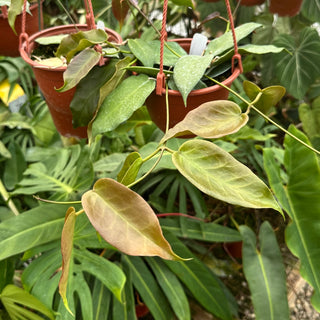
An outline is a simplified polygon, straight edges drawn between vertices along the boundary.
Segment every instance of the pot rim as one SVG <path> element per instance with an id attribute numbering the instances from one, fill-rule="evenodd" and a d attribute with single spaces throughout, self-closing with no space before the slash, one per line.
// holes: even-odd
<path id="1" fill-rule="evenodd" d="M 215 85 L 200 89 L 194 90 L 191 91 L 188 96 L 192 96 L 201 95 L 214 92 L 223 89 L 220 85 L 216 84 Z M 230 86 L 233 82 L 240 74 L 241 72 L 239 67 L 236 67 L 233 71 L 231 75 L 221 83 L 226 86 Z M 180 38 L 176 39 L 171 39 L 167 41 L 180 43 L 183 42 L 190 42 L 191 44 L 192 38 Z M 181 96 L 181 93 L 177 90 L 168 89 L 168 94 L 174 96 Z M 166 89 L 162 87 L 161 95 L 165 95 L 166 93 Z"/>
<path id="2" fill-rule="evenodd" d="M 85 30 L 90 30 L 87 24 L 71 24 L 69 25 L 56 26 L 49 28 L 47 28 L 31 35 L 28 38 L 29 45 L 35 42 L 36 39 L 43 36 L 48 36 L 52 34 L 57 34 L 64 32 L 68 31 L 65 35 L 72 33 L 71 30 L 75 30 L 76 32 L 76 27 L 82 31 Z M 35 61 L 30 58 L 30 52 L 27 52 L 27 43 L 25 39 L 21 45 L 20 54 L 24 61 L 26 62 L 34 68 L 50 71 L 60 71 L 64 72 L 67 68 L 67 66 L 63 66 L 54 68 L 47 67 Z M 115 31 L 109 28 L 105 28 L 106 33 L 113 36 L 117 39 L 118 43 L 122 42 L 121 36 Z"/>

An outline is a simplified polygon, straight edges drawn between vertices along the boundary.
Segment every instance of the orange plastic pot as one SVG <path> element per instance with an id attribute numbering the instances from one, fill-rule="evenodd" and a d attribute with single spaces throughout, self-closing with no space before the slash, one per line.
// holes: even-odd
<path id="1" fill-rule="evenodd" d="M 191 91 L 187 99 L 187 106 L 184 105 L 183 99 L 179 91 L 173 90 L 168 90 L 169 110 L 169 128 L 173 127 L 185 117 L 188 112 L 196 108 L 205 102 L 217 100 L 223 100 L 227 99 L 229 94 L 228 90 L 218 85 L 214 85 L 203 89 L 195 90 Z M 146 105 L 152 120 L 162 131 L 165 131 L 166 125 L 166 91 L 164 87 L 162 90 L 162 95 L 157 95 L 155 91 L 153 91 L 146 101 Z M 233 71 L 232 75 L 222 82 L 226 86 L 230 87 L 232 83 L 240 74 L 240 70 L 237 66 Z M 176 39 L 171 41 L 179 43 L 181 47 L 188 51 L 190 47 L 192 39 L 190 37 L 185 39 Z"/>
<path id="2" fill-rule="evenodd" d="M 303 0 L 280 0 L 282 1 L 276 0 L 271 0 L 269 9 L 271 13 L 274 13 L 279 15 L 280 16 L 294 16 L 298 14 L 301 8 L 301 7 Z"/>
<path id="3" fill-rule="evenodd" d="M 6 16 L 3 12 L 0 15 L 0 55 L 6 56 L 17 57 L 19 56 L 19 35 L 21 32 L 22 18 L 21 14 L 16 17 L 15 25 L 15 29 L 17 34 L 14 33 L 9 24 Z M 38 15 L 39 11 L 39 7 L 37 3 L 30 5 L 30 11 L 32 15 L 28 13 L 26 15 L 26 32 L 29 34 L 33 34 L 39 31 L 39 20 Z"/>
<path id="4" fill-rule="evenodd" d="M 244 6 L 252 6 L 259 5 L 263 4 L 266 0 L 241 0 L 241 3 L 240 4 Z M 240 0 L 237 0 L 237 2 L 240 2 Z"/>
<path id="5" fill-rule="evenodd" d="M 61 67 L 50 69 L 34 61 L 30 57 L 36 45 L 35 39 L 42 37 L 63 34 L 69 34 L 77 32 L 77 29 L 81 31 L 88 30 L 88 26 L 84 24 L 83 25 L 77 24 L 76 27 L 73 25 L 60 26 L 47 29 L 30 36 L 28 40 L 23 42 L 20 51 L 21 56 L 30 66 L 31 64 L 38 85 L 45 99 L 52 117 L 55 125 L 59 133 L 64 136 L 68 137 L 87 138 L 87 127 L 83 127 L 73 128 L 72 121 L 72 113 L 70 108 L 70 104 L 73 98 L 76 89 L 74 88 L 64 92 L 58 92 L 54 89 L 62 87 L 63 83 L 63 74 L 67 67 Z M 122 41 L 121 36 L 113 30 L 105 28 L 105 30 L 109 36 L 109 41 L 117 43 L 121 43 Z"/>

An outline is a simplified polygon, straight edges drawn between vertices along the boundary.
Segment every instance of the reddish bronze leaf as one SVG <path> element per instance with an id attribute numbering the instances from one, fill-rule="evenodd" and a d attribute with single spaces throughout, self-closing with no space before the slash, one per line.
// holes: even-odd
<path id="1" fill-rule="evenodd" d="M 112 11 L 115 17 L 118 21 L 120 25 L 120 29 L 121 28 L 123 24 L 129 10 L 129 6 L 126 0 L 112 0 Z"/>
<path id="2" fill-rule="evenodd" d="M 173 252 L 170 245 L 164 237 L 158 220 L 155 214 L 147 202 L 139 195 L 125 186 L 112 179 L 106 178 L 98 180 L 95 184 L 93 189 L 85 193 L 82 198 L 82 205 L 90 221 L 94 227 L 107 242 L 126 254 L 138 256 L 159 256 L 165 259 L 172 260 L 183 260 Z"/>

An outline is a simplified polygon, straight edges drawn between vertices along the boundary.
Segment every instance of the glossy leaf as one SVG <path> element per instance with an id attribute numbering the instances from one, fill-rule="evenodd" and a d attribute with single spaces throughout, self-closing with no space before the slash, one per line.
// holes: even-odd
<path id="1" fill-rule="evenodd" d="M 79 52 L 84 51 L 85 49 L 97 44 L 105 42 L 108 38 L 108 34 L 104 30 L 100 29 L 94 29 L 86 31 L 80 31 L 76 33 L 71 34 L 63 38 L 60 45 L 57 50 L 56 54 L 57 58 L 62 56 L 66 57 L 68 64 L 78 51 Z"/>
<path id="2" fill-rule="evenodd" d="M 184 289 L 176 276 L 166 265 L 161 259 L 157 258 L 146 258 L 147 263 L 148 263 L 156 277 L 159 284 L 166 296 L 176 316 L 180 320 L 186 320 L 191 319 L 190 309 L 188 300 L 186 295 Z"/>
<path id="3" fill-rule="evenodd" d="M 290 319 L 287 299 L 286 280 L 286 275 L 281 253 L 277 241 L 276 237 L 269 222 L 264 222 L 261 226 L 259 234 L 259 240 L 260 250 L 256 246 L 256 235 L 248 226 L 240 226 L 240 231 L 243 237 L 242 256 L 244 272 L 248 282 L 254 307 L 256 319 Z"/>
<path id="4" fill-rule="evenodd" d="M 128 185 L 133 182 L 134 182 L 138 174 L 140 168 L 143 162 L 141 157 L 139 153 L 138 152 L 134 152 L 130 154 L 129 154 L 124 163 L 122 168 L 118 174 L 117 178 L 118 182 L 119 182 L 127 186 Z"/>
<path id="5" fill-rule="evenodd" d="M 214 274 L 195 256 L 191 253 L 185 245 L 170 233 L 166 233 L 166 236 L 172 245 L 180 254 L 192 257 L 192 260 L 188 261 L 182 261 L 178 262 L 164 261 L 167 265 L 178 277 L 190 291 L 196 300 L 207 310 L 220 319 L 232 319 L 231 310 L 228 299 L 227 299 L 224 286 Z"/>
<path id="6" fill-rule="evenodd" d="M 93 189 L 85 193 L 82 198 L 83 207 L 90 221 L 95 228 L 106 241 L 124 253 L 131 255 L 152 256 L 157 255 L 165 259 L 176 260 L 182 259 L 172 251 L 169 243 L 164 238 L 158 221 L 153 211 L 146 201 L 136 193 L 119 183 L 111 179 L 100 179 L 95 184 Z"/>
<path id="7" fill-rule="evenodd" d="M 130 77 L 126 79 L 114 90 L 109 94 L 102 104 L 95 119 L 92 124 L 92 135 L 95 136 L 100 133 L 108 132 L 114 129 L 129 118 L 133 113 L 143 105 L 146 99 L 155 88 L 155 81 L 144 75 L 139 75 L 134 77 Z"/>
<path id="8" fill-rule="evenodd" d="M 115 71 L 115 61 L 111 61 L 106 65 L 101 67 L 99 66 L 94 66 L 89 72 L 77 85 L 75 93 L 73 98 L 70 104 L 70 108 L 72 112 L 72 124 L 74 128 L 81 126 L 87 126 L 92 119 L 98 106 L 99 101 L 100 97 L 100 90 L 103 85 L 112 77 Z"/>
<path id="9" fill-rule="evenodd" d="M 37 299 L 23 289 L 9 283 L 3 290 L 0 295 L 0 300 L 5 308 L 9 315 L 11 320 L 27 319 L 28 320 L 40 320 L 44 318 L 28 309 L 32 309 L 38 312 L 52 320 L 56 319 L 55 318 L 51 310 L 47 308 Z"/>
<path id="10" fill-rule="evenodd" d="M 280 101 L 284 95 L 286 91 L 284 87 L 280 86 L 270 86 L 266 88 L 262 89 L 260 89 L 257 85 L 252 82 L 245 80 L 243 83 L 243 87 L 245 91 L 245 92 L 252 102 L 253 101 L 261 91 L 262 94 L 259 99 L 255 104 L 256 109 L 257 108 L 265 114 Z"/>
<path id="11" fill-rule="evenodd" d="M 62 272 L 59 284 L 59 292 L 63 300 L 65 306 L 71 314 L 72 313 L 68 305 L 67 296 L 66 297 L 67 289 L 67 285 L 68 281 L 70 264 L 72 257 L 73 241 L 74 231 L 76 219 L 76 214 L 75 209 L 72 207 L 67 210 L 65 219 L 65 223 L 62 231 L 61 238 L 61 242 L 62 264 Z"/>
<path id="12" fill-rule="evenodd" d="M 302 98 L 318 76 L 320 72 L 320 37 L 316 29 L 307 27 L 300 32 L 299 38 L 296 42 L 292 36 L 284 34 L 278 36 L 274 41 L 275 45 L 286 48 L 289 52 L 284 51 L 274 56 L 276 72 L 281 84 L 286 87 L 289 93 L 298 99 Z"/>
<path id="13" fill-rule="evenodd" d="M 217 100 L 204 103 L 197 108 L 189 112 L 184 119 L 168 131 L 163 138 L 162 141 L 163 142 L 171 138 L 191 134 L 210 139 L 217 138 L 233 133 L 237 131 L 246 124 L 248 120 L 248 116 L 242 112 L 240 107 L 235 102 L 224 100 Z"/>
<path id="14" fill-rule="evenodd" d="M 285 136 L 285 153 L 284 164 L 288 177 L 288 182 L 284 185 L 277 174 L 265 167 L 272 187 L 290 217 L 291 221 L 286 230 L 286 242 L 291 252 L 300 259 L 301 268 L 300 270 L 301 276 L 315 289 L 311 301 L 315 309 L 320 312 L 320 276 L 318 270 L 320 270 L 320 249 L 318 244 L 320 240 L 320 229 L 318 224 L 320 213 L 319 199 L 320 189 L 320 170 L 317 156 L 311 151 L 289 136 Z M 308 144 L 309 142 L 305 135 L 299 131 L 292 125 L 289 129 L 290 132 Z M 268 165 L 272 164 L 278 172 L 278 166 L 270 155 Z"/>
<path id="15" fill-rule="evenodd" d="M 64 84 L 61 88 L 56 88 L 57 91 L 62 92 L 69 90 L 77 85 L 90 71 L 100 60 L 101 54 L 94 50 L 95 49 L 88 49 L 84 50 L 77 55 L 68 66 L 66 70 L 63 74 Z"/>
<path id="16" fill-rule="evenodd" d="M 139 293 L 142 299 L 149 309 L 152 315 L 154 320 L 163 320 L 172 319 L 173 314 L 167 299 L 161 289 L 159 284 L 154 277 L 150 270 L 145 263 L 142 258 L 138 257 L 132 257 L 123 255 L 122 260 L 123 264 L 131 271 L 133 284 Z"/>
<path id="17" fill-rule="evenodd" d="M 125 19 L 127 15 L 129 10 L 129 6 L 127 0 L 112 0 L 112 11 L 114 16 L 118 21 L 121 29 Z"/>
<path id="18" fill-rule="evenodd" d="M 234 47 L 234 44 L 232 35 L 231 30 L 230 30 L 221 36 L 217 38 L 216 38 L 209 43 L 206 50 L 206 54 L 213 54 L 214 56 L 218 56 L 225 52 Z M 236 38 L 237 42 L 238 42 L 246 37 L 258 28 L 262 26 L 261 24 L 252 22 L 249 22 L 235 28 Z"/>
<path id="19" fill-rule="evenodd" d="M 214 144 L 210 142 L 201 140 L 191 140 L 186 142 L 180 147 L 179 151 L 173 153 L 173 161 L 178 170 L 192 183 L 203 192 L 218 199 L 229 203 L 246 207 L 257 208 L 272 208 L 281 212 L 280 208 L 269 189 L 251 170 L 235 159 L 231 155 Z"/>
<path id="20" fill-rule="evenodd" d="M 67 207 L 63 205 L 44 205 L 27 211 L 23 214 L 4 221 L 0 224 L 0 261 L 6 258 L 23 252 L 35 246 L 38 246 L 60 238 L 61 233 L 64 221 L 64 217 Z"/>
<path id="21" fill-rule="evenodd" d="M 189 94 L 201 79 L 206 70 L 209 66 L 214 56 L 212 55 L 200 56 L 188 55 L 180 58 L 175 65 L 174 69 L 173 78 L 177 87 L 181 94 L 183 98 L 185 105 L 187 104 L 187 98 Z"/>

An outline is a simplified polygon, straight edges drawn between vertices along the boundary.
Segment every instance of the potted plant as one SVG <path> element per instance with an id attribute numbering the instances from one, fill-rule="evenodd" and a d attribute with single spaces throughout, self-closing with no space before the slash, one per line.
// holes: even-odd
<path id="1" fill-rule="evenodd" d="M 1 8 L 0 9 L 0 27 L 1 31 L 0 42 L 0 55 L 16 57 L 20 56 L 19 55 L 19 35 L 22 29 L 22 22 L 21 5 L 16 8 L 16 2 L 12 1 L 12 6 L 10 1 L 0 1 Z M 42 26 L 41 19 L 39 15 L 41 11 L 41 7 L 42 1 L 33 1 L 29 4 L 28 2 L 28 7 L 25 24 L 26 32 L 30 35 L 38 31 Z"/>
<path id="2" fill-rule="evenodd" d="M 31 56 L 34 55 L 41 41 L 39 39 L 47 38 L 51 39 L 54 38 L 53 42 L 46 43 L 51 46 L 57 42 L 56 38 L 60 39 L 68 35 L 78 33 L 79 36 L 78 41 L 85 42 L 88 33 L 92 38 L 92 42 L 88 41 L 82 49 L 94 46 L 97 42 L 96 38 L 100 44 L 104 42 L 120 44 L 122 41 L 121 36 L 116 32 L 108 28 L 96 29 L 94 21 L 93 14 L 85 1 L 87 12 L 87 24 L 78 24 L 58 26 L 45 29 L 29 36 L 25 32 L 21 38 L 20 56 L 32 67 L 36 80 L 43 95 L 47 103 L 56 127 L 60 134 L 67 137 L 87 138 L 86 127 L 73 128 L 71 111 L 69 107 L 75 92 L 75 88 L 62 93 L 57 92 L 56 89 L 61 87 L 64 83 L 63 74 L 66 70 L 66 64 L 60 60 L 58 61 L 49 59 L 45 61 L 47 62 L 34 60 Z M 103 57 L 98 51 L 91 51 L 94 56 L 94 65 L 98 63 L 101 65 L 107 63 L 108 59 Z M 72 48 L 75 55 L 78 52 L 78 48 Z"/>

